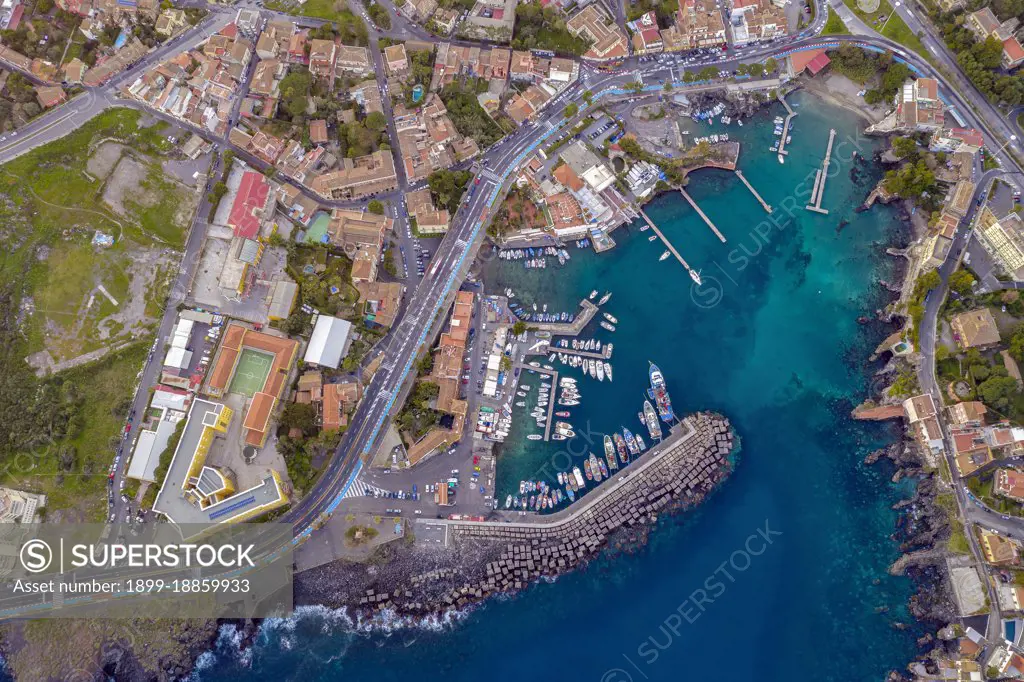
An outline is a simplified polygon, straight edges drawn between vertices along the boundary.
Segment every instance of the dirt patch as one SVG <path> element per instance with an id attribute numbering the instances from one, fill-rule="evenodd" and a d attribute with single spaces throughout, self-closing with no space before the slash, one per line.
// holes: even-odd
<path id="1" fill-rule="evenodd" d="M 826 101 L 854 112 L 871 123 L 877 123 L 885 117 L 886 110 L 885 106 L 872 106 L 867 104 L 859 93 L 863 88 L 842 74 L 834 73 L 829 73 L 823 77 L 805 78 L 801 80 L 805 89 Z"/>
<path id="2" fill-rule="evenodd" d="M 106 185 L 103 195 L 103 199 L 118 215 L 127 216 L 129 212 L 126 201 L 146 207 L 152 206 L 159 202 L 159 197 L 152 196 L 143 189 L 143 182 L 148 175 L 149 169 L 143 163 L 126 154 L 117 164 Z"/>
<path id="3" fill-rule="evenodd" d="M 106 179 L 117 164 L 125 150 L 125 146 L 119 143 L 113 142 L 105 142 L 99 146 L 88 160 L 86 166 L 86 171 L 92 176 L 101 180 Z"/>

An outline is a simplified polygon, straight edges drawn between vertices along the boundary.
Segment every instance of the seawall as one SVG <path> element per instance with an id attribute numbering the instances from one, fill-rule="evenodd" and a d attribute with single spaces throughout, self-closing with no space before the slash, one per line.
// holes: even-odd
<path id="1" fill-rule="evenodd" d="M 296 603 L 316 603 L 334 607 L 347 607 L 364 618 L 385 610 L 389 615 L 432 617 L 464 607 L 495 594 L 516 592 L 537 580 L 570 571 L 595 557 L 621 530 L 647 528 L 664 512 L 695 507 L 733 470 L 729 456 L 735 441 L 727 418 L 713 413 L 698 413 L 687 417 L 669 438 L 570 507 L 550 515 L 497 513 L 484 522 L 453 519 L 420 520 L 410 526 L 416 544 L 387 547 L 387 554 L 368 565 L 336 562 L 296 576 Z"/>

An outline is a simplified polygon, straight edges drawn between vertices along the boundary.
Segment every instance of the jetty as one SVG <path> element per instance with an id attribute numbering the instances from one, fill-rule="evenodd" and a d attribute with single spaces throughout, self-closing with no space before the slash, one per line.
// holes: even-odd
<path id="1" fill-rule="evenodd" d="M 788 152 L 785 148 L 790 129 L 792 119 L 796 116 L 796 114 L 785 99 L 784 95 L 780 94 L 778 97 L 780 101 L 785 108 L 787 112 L 784 122 L 783 130 L 778 150 L 778 154 L 783 155 L 788 155 Z"/>
<path id="2" fill-rule="evenodd" d="M 686 417 L 684 431 L 673 445 L 654 448 L 657 454 L 641 456 L 640 460 L 610 477 L 566 509 L 544 515 L 523 512 L 491 513 L 485 518 L 452 513 L 447 519 L 416 518 L 408 522 L 413 530 L 409 534 L 425 547 L 437 548 L 436 541 L 456 551 L 464 561 L 425 572 L 419 563 L 384 580 L 378 574 L 368 574 L 358 587 L 341 593 L 330 591 L 363 614 L 386 610 L 402 615 L 440 615 L 496 595 L 514 593 L 547 576 L 563 575 L 598 555 L 605 546 L 633 547 L 664 513 L 697 507 L 730 476 L 733 466 L 729 458 L 735 440 L 728 421 L 720 415 L 703 413 Z M 620 531 L 632 528 L 642 531 L 624 538 Z M 767 525 L 764 534 L 772 533 Z"/>
<path id="3" fill-rule="evenodd" d="M 544 441 L 549 441 L 552 425 L 552 419 L 555 408 L 558 385 L 558 370 L 549 370 L 540 366 L 533 366 L 520 362 L 516 362 L 513 366 L 519 369 L 519 378 L 514 389 L 518 387 L 519 380 L 521 381 L 523 373 L 528 371 L 552 377 L 552 387 L 547 412 L 547 417 L 544 430 Z"/>
<path id="4" fill-rule="evenodd" d="M 773 209 L 759 194 L 749 181 L 745 177 L 741 171 L 737 169 L 735 173 L 738 177 L 753 195 L 762 206 L 767 213 L 772 213 Z"/>
<path id="5" fill-rule="evenodd" d="M 571 322 L 528 322 L 531 328 L 540 331 L 547 331 L 554 335 L 571 336 L 579 335 L 594 317 L 598 310 L 598 306 L 589 300 L 583 299 L 580 304 L 580 311 Z"/>
<path id="6" fill-rule="evenodd" d="M 684 188 L 680 188 L 681 193 L 691 206 L 700 216 L 720 240 L 721 242 L 725 243 L 726 239 L 709 218 L 699 207 L 689 194 L 685 190 Z"/>
<path id="7" fill-rule="evenodd" d="M 829 211 L 820 207 L 823 197 L 831 157 L 831 153 L 836 133 L 836 129 L 831 129 L 830 131 L 828 144 L 822 168 L 816 171 L 815 181 L 810 202 L 805 209 L 827 215 Z"/>
<path id="8" fill-rule="evenodd" d="M 688 417 L 672 429 L 664 440 L 641 455 L 630 464 L 593 488 L 581 499 L 552 514 L 522 513 L 512 510 L 494 511 L 494 521 L 471 521 L 460 519 L 417 520 L 418 523 L 447 525 L 446 539 L 450 542 L 459 538 L 492 539 L 504 541 L 579 537 L 579 532 L 595 527 L 607 532 L 623 524 L 630 525 L 650 513 L 661 511 L 675 495 L 701 497 L 712 488 L 720 472 L 728 471 L 727 457 L 733 446 L 733 436 L 728 420 L 718 415 L 699 413 Z"/>
<path id="9" fill-rule="evenodd" d="M 688 272 L 692 269 L 675 248 L 642 209 L 640 213 L 649 226 L 661 240 L 667 248 L 683 266 Z"/>

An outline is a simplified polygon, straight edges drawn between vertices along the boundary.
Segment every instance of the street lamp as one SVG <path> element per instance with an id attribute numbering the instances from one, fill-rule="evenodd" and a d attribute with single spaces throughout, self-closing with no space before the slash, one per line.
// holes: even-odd
<path id="1" fill-rule="evenodd" d="M 997 156 L 1007 146 L 1012 143 L 1017 139 L 1015 134 L 1011 134 L 1008 141 L 1001 146 L 997 151 L 993 153 L 993 156 Z"/>

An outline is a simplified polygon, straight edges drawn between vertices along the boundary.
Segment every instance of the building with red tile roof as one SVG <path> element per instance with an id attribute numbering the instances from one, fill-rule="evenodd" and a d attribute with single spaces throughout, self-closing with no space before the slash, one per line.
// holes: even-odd
<path id="1" fill-rule="evenodd" d="M 233 231 L 235 236 L 254 239 L 258 236 L 263 219 L 271 217 L 274 198 L 272 189 L 268 180 L 262 173 L 247 170 L 243 175 L 241 182 L 229 215 L 228 225 Z"/>

